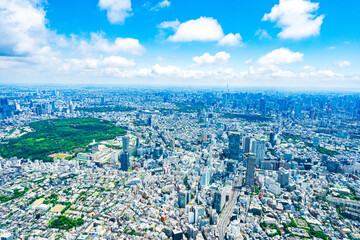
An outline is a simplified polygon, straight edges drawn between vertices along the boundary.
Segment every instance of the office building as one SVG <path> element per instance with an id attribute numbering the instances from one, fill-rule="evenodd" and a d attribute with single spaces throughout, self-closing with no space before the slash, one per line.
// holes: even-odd
<path id="1" fill-rule="evenodd" d="M 222 210 L 225 204 L 226 200 L 226 193 L 224 189 L 222 190 L 217 190 L 214 195 L 214 207 L 217 213 L 221 213 Z"/>
<path id="2" fill-rule="evenodd" d="M 243 138 L 243 148 L 244 154 L 252 152 L 251 151 L 251 139 L 250 137 L 247 137 Z"/>
<path id="3" fill-rule="evenodd" d="M 130 138 L 129 136 L 125 136 L 123 137 L 122 138 L 122 143 L 123 149 L 124 151 L 128 150 L 130 143 Z"/>
<path id="4" fill-rule="evenodd" d="M 263 160 L 264 162 L 265 154 L 266 142 L 262 140 L 257 140 L 255 143 L 255 147 L 256 151 L 255 149 L 256 163 L 258 165 L 260 165 Z"/>
<path id="5" fill-rule="evenodd" d="M 260 114 L 262 115 L 266 115 L 266 103 L 264 99 L 262 99 L 264 98 L 260 99 Z"/>
<path id="6" fill-rule="evenodd" d="M 251 188 L 252 189 L 254 188 L 255 180 L 255 156 L 252 154 L 248 154 L 247 159 L 247 166 L 245 178 L 245 186 L 247 186 Z"/>
<path id="7" fill-rule="evenodd" d="M 270 132 L 269 141 L 272 146 L 276 145 L 276 136 L 275 132 Z"/>
<path id="8" fill-rule="evenodd" d="M 127 151 L 123 151 L 120 155 L 121 170 L 126 171 L 128 171 L 130 167 L 129 154 Z"/>
<path id="9" fill-rule="evenodd" d="M 229 159 L 240 160 L 242 159 L 242 153 L 240 147 L 240 143 L 241 137 L 239 133 L 237 132 L 230 132 L 228 135 L 229 143 L 229 147 L 228 151 L 229 155 L 228 157 Z"/>
<path id="10" fill-rule="evenodd" d="M 281 187 L 283 188 L 287 186 L 289 183 L 289 178 L 290 174 L 289 171 L 283 168 L 279 168 L 278 173 L 278 182 L 279 182 Z"/>
<path id="11" fill-rule="evenodd" d="M 190 201 L 190 195 L 189 191 L 183 190 L 181 191 L 179 191 L 178 196 L 178 203 L 180 208 L 185 208 L 186 206 Z"/>

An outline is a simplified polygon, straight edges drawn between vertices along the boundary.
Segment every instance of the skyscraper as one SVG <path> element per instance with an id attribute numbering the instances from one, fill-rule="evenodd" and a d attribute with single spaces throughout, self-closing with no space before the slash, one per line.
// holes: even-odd
<path id="1" fill-rule="evenodd" d="M 12 105 L 9 105 L 9 100 L 6 98 L 1 98 L 0 102 L 1 106 L 0 107 L 1 119 L 5 119 L 9 117 L 13 117 L 14 112 L 13 107 Z"/>
<path id="2" fill-rule="evenodd" d="M 243 138 L 243 149 L 244 153 L 250 153 L 251 149 L 251 139 L 250 137 L 247 137 Z"/>
<path id="3" fill-rule="evenodd" d="M 224 190 L 220 191 L 222 190 L 217 190 L 214 195 L 214 207 L 218 214 L 219 213 L 222 211 L 222 210 L 225 204 L 226 198 L 226 192 Z"/>
<path id="4" fill-rule="evenodd" d="M 251 188 L 252 189 L 254 188 L 255 180 L 255 156 L 252 154 L 248 154 L 247 161 L 247 166 L 245 180 L 245 186 L 247 186 Z"/>
<path id="5" fill-rule="evenodd" d="M 178 203 L 180 208 L 185 208 L 186 206 L 190 201 L 190 193 L 188 191 L 184 190 L 180 191 L 179 190 L 178 197 Z"/>
<path id="6" fill-rule="evenodd" d="M 229 148 L 228 150 L 229 154 L 228 158 L 230 159 L 239 160 L 241 159 L 241 155 L 240 142 L 241 137 L 239 133 L 237 132 L 230 132 L 228 136 L 229 140 Z"/>
<path id="7" fill-rule="evenodd" d="M 122 139 L 123 150 L 126 151 L 129 147 L 130 141 L 130 137 L 126 136 L 125 135 Z"/>
<path id="8" fill-rule="evenodd" d="M 139 148 L 140 146 L 140 141 L 138 137 L 136 139 L 136 148 Z"/>
<path id="9" fill-rule="evenodd" d="M 257 140 L 255 143 L 256 147 L 255 145 L 256 153 L 256 163 L 257 165 L 261 164 L 261 163 L 264 159 L 265 158 L 265 154 L 266 142 L 262 140 Z"/>
<path id="10" fill-rule="evenodd" d="M 127 151 L 123 151 L 120 155 L 121 170 L 125 171 L 129 171 L 128 170 L 130 166 L 129 155 Z"/>
<path id="11" fill-rule="evenodd" d="M 288 185 L 289 181 L 289 171 L 283 168 L 279 168 L 278 173 L 278 182 L 280 183 L 281 187 L 286 187 Z"/>
<path id="12" fill-rule="evenodd" d="M 270 136 L 269 141 L 273 147 L 276 143 L 276 137 L 275 132 L 270 132 Z"/>
<path id="13" fill-rule="evenodd" d="M 260 100 L 260 111 L 261 115 L 266 115 L 266 103 L 264 99 L 262 97 Z"/>

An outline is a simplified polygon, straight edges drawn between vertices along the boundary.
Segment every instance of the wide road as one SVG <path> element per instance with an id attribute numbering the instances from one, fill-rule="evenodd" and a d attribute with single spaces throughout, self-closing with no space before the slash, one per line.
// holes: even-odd
<path id="1" fill-rule="evenodd" d="M 219 237 L 220 240 L 224 240 L 225 236 L 226 229 L 229 222 L 229 220 L 233 212 L 237 202 L 237 199 L 239 195 L 239 190 L 240 184 L 242 180 L 241 177 L 236 177 L 234 181 L 234 185 L 233 192 L 231 198 L 229 202 L 226 206 L 222 213 L 217 225 L 218 229 Z"/>

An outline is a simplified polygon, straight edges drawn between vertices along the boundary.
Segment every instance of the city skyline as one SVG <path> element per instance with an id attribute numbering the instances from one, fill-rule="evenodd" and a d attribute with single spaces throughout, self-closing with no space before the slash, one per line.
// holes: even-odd
<path id="1" fill-rule="evenodd" d="M 174 86 L 271 87 L 275 88 L 293 87 L 326 89 L 330 88 L 359 90 L 360 73 L 358 71 L 360 50 L 359 45 L 360 32 L 355 29 L 359 22 L 355 13 L 359 7 L 359 3 L 347 0 L 340 5 L 329 1 L 301 0 L 247 1 L 236 3 L 229 1 L 199 1 L 195 3 L 188 1 L 165 0 L 140 2 L 127 0 L 115 1 L 110 0 L 90 1 L 45 1 L 18 0 L 0 2 L 0 32 L 4 36 L 0 42 L 0 84 L 42 84 L 57 85 L 70 84 L 95 85 Z"/>

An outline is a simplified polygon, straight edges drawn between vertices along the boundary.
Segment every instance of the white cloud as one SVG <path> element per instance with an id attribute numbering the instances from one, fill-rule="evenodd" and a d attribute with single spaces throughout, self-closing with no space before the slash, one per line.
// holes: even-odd
<path id="1" fill-rule="evenodd" d="M 125 58 L 117 56 L 111 56 L 103 59 L 103 65 L 113 67 L 131 67 L 136 65 L 134 60 L 129 60 Z"/>
<path id="2" fill-rule="evenodd" d="M 225 36 L 221 39 L 219 40 L 218 45 L 225 46 L 223 45 L 232 46 L 238 46 L 242 45 L 241 41 L 242 39 L 241 35 L 238 33 L 235 34 L 231 33 Z"/>
<path id="3" fill-rule="evenodd" d="M 124 23 L 126 17 L 132 16 L 131 15 L 131 0 L 99 0 L 98 6 L 103 10 L 107 10 L 107 17 L 110 23 L 114 23 L 112 24 L 119 23 Z"/>
<path id="4" fill-rule="evenodd" d="M 263 39 L 270 39 L 272 38 L 265 29 L 260 29 L 255 33 L 255 37 L 256 36 L 260 37 L 258 38 L 262 40 Z"/>
<path id="5" fill-rule="evenodd" d="M 159 2 L 154 6 L 152 8 L 150 2 L 146 2 L 143 6 L 150 9 L 152 11 L 158 11 L 162 8 L 170 7 L 171 3 L 169 0 L 164 0 Z"/>
<path id="6" fill-rule="evenodd" d="M 95 69 L 99 67 L 100 62 L 98 59 L 92 58 L 87 58 L 83 59 L 64 59 L 64 64 L 63 69 L 84 69 L 82 70 L 89 69 Z"/>
<path id="7" fill-rule="evenodd" d="M 306 65 L 302 68 L 306 71 L 314 71 L 317 69 L 315 67 L 308 65 Z"/>
<path id="8" fill-rule="evenodd" d="M 338 62 L 337 60 L 334 64 L 337 66 L 342 68 L 343 67 L 347 67 L 351 65 L 350 61 L 343 60 L 345 61 L 340 60 Z"/>
<path id="9" fill-rule="evenodd" d="M 158 28 L 165 29 L 169 28 L 175 31 L 177 30 L 180 25 L 180 23 L 178 19 L 174 20 L 176 21 L 166 21 L 161 23 L 157 26 Z"/>
<path id="10" fill-rule="evenodd" d="M 90 42 L 84 40 L 80 41 L 80 50 L 84 52 L 94 51 L 110 53 L 120 53 L 118 52 L 128 53 L 134 55 L 140 55 L 144 53 L 145 52 L 145 48 L 139 43 L 139 40 L 131 38 L 116 38 L 114 42 L 113 43 L 109 43 L 109 41 L 102 36 L 104 35 L 92 33 Z"/>
<path id="11" fill-rule="evenodd" d="M 222 29 L 220 25 L 217 20 L 212 18 L 206 17 L 201 17 L 195 20 L 190 20 L 186 22 L 180 24 L 175 33 L 175 34 L 169 37 L 169 40 L 175 42 L 179 42 L 202 41 L 217 41 L 223 38 L 224 34 Z"/>
<path id="12" fill-rule="evenodd" d="M 259 64 L 264 65 L 271 65 L 288 64 L 303 61 L 303 53 L 297 52 L 293 52 L 286 48 L 280 48 L 272 51 L 261 57 L 258 61 Z"/>
<path id="13" fill-rule="evenodd" d="M 324 15 L 317 16 L 312 13 L 318 10 L 319 6 L 319 3 L 313 3 L 307 0 L 279 0 L 279 4 L 274 6 L 269 14 L 265 14 L 262 20 L 265 21 L 269 20 L 273 22 L 277 22 L 276 26 L 281 28 L 283 30 L 277 35 L 280 37 L 286 39 L 300 39 L 309 37 L 319 35 L 321 26 L 323 22 Z"/>
<path id="14" fill-rule="evenodd" d="M 293 78 L 296 77 L 296 74 L 290 71 L 284 70 L 286 71 L 282 70 L 279 70 L 271 74 L 272 77 L 289 78 Z"/>
<path id="15" fill-rule="evenodd" d="M 331 50 L 337 49 L 336 48 L 336 46 L 330 46 L 326 49 Z"/>
<path id="16" fill-rule="evenodd" d="M 166 7 L 170 7 L 171 3 L 167 0 L 164 0 L 160 2 L 159 1 L 158 6 L 162 8 Z"/>
<path id="17" fill-rule="evenodd" d="M 196 65 L 201 65 L 218 63 L 223 64 L 227 63 L 227 62 L 231 55 L 230 54 L 223 51 L 221 52 L 219 52 L 214 55 L 210 55 L 209 53 L 205 53 L 201 56 L 196 56 L 192 58 L 192 59 Z"/>
<path id="18" fill-rule="evenodd" d="M 242 41 L 241 43 L 242 38 L 239 33 L 234 34 L 230 33 L 225 36 L 221 26 L 216 19 L 209 17 L 201 17 L 195 20 L 191 20 L 181 23 L 177 20 L 173 21 L 165 21 L 158 25 L 158 28 L 165 29 L 172 29 L 175 33 L 167 39 L 170 41 L 176 42 L 207 41 L 218 41 L 218 45 L 225 46 L 242 46 Z M 161 34 L 165 34 L 162 31 Z"/>
<path id="19" fill-rule="evenodd" d="M 153 66 L 153 73 L 161 75 L 178 75 L 181 71 L 181 69 L 179 67 L 170 65 L 164 67 L 159 65 L 160 64 L 157 64 Z"/>
<path id="20" fill-rule="evenodd" d="M 96 58 L 90 58 L 74 59 L 76 58 L 69 59 L 65 59 L 59 62 L 57 67 L 59 71 L 65 72 L 70 71 L 92 71 L 98 73 L 99 73 L 105 69 L 111 69 L 113 70 L 118 68 L 119 67 L 132 67 L 136 65 L 134 60 L 129 60 L 125 58 L 117 56 L 111 56 L 104 58 L 100 57 Z"/>
<path id="21" fill-rule="evenodd" d="M 249 64 L 254 60 L 251 59 L 249 59 L 245 61 L 245 64 Z"/>
<path id="22" fill-rule="evenodd" d="M 341 78 L 345 77 L 341 74 L 336 73 L 331 70 L 317 70 L 319 71 L 315 71 L 300 73 L 299 72 L 298 77 L 303 78 Z"/>
<path id="23" fill-rule="evenodd" d="M 0 1 L 0 53 L 7 55 L 25 55 L 37 52 L 43 47 L 47 45 L 47 36 L 48 32 L 45 26 L 45 12 L 41 6 L 30 0 L 19 0 L 15 1 Z"/>

